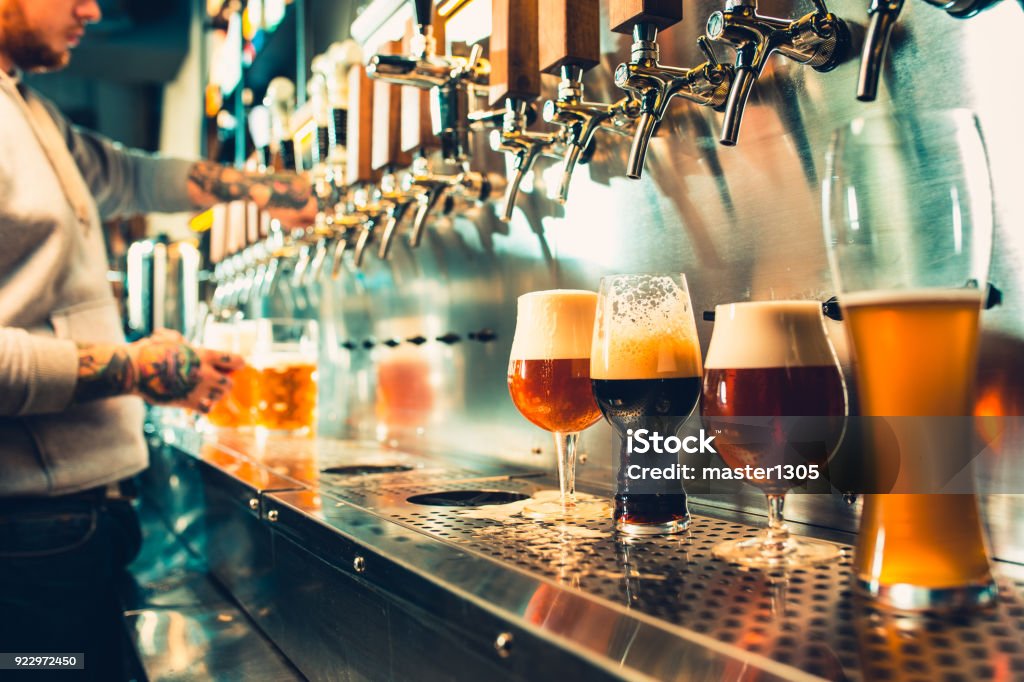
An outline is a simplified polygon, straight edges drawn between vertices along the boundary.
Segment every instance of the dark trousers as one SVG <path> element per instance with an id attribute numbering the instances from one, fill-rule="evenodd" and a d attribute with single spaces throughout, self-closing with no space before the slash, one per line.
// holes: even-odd
<path id="1" fill-rule="evenodd" d="M 85 671 L 23 671 L 16 679 L 37 680 L 94 680 L 108 682 L 136 679 L 131 650 L 117 594 L 117 585 L 126 578 L 125 567 L 138 551 L 141 539 L 137 517 L 129 501 L 108 500 L 98 491 L 59 498 L 0 500 L 0 652 L 48 654 L 85 653 Z M 11 671 L 0 671 L 0 679 L 8 679 Z"/>

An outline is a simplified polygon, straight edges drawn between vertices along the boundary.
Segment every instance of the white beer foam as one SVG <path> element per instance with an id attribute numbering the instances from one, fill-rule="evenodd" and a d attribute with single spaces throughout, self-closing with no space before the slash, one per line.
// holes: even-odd
<path id="1" fill-rule="evenodd" d="M 214 351 L 236 353 L 244 357 L 249 356 L 255 347 L 258 327 L 256 320 L 241 320 L 233 322 L 211 321 L 206 323 L 203 329 L 201 346 Z"/>
<path id="2" fill-rule="evenodd" d="M 548 290 L 528 293 L 519 297 L 516 328 L 510 355 L 511 360 L 554 359 L 580 359 L 589 357 L 597 300 L 596 292 L 581 290 Z"/>
<path id="3" fill-rule="evenodd" d="M 294 349 L 288 347 L 280 348 L 281 343 L 276 350 L 256 354 L 249 361 L 250 366 L 260 370 L 271 369 L 280 371 L 290 367 L 303 366 L 316 366 L 317 358 L 309 353 L 300 351 L 298 344 L 294 344 Z"/>
<path id="4" fill-rule="evenodd" d="M 835 365 L 837 360 L 824 328 L 821 304 L 816 301 L 764 301 L 726 304 L 716 306 L 715 326 L 705 364 L 707 369 L 745 369 Z"/>
<path id="5" fill-rule="evenodd" d="M 963 289 L 925 288 L 924 289 L 863 291 L 843 294 L 839 297 L 841 306 L 886 305 L 904 303 L 958 303 L 975 302 L 980 306 L 984 299 L 984 292 L 979 289 Z"/>
<path id="6" fill-rule="evenodd" d="M 623 278 L 621 290 L 616 290 L 614 281 L 608 285 L 607 297 L 598 312 L 591 357 L 591 378 L 609 380 L 698 377 L 702 374 L 699 342 L 689 297 L 686 291 L 671 277 L 650 277 L 636 290 L 624 288 L 636 286 L 634 278 Z"/>

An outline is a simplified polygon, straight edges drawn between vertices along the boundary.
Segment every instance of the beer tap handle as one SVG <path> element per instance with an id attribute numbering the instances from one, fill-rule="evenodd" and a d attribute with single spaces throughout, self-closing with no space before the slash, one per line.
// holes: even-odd
<path id="1" fill-rule="evenodd" d="M 411 155 L 401 149 L 402 109 L 402 86 L 394 85 L 382 80 L 376 80 L 372 82 L 373 91 L 372 100 L 371 157 L 371 167 L 373 171 L 385 171 L 408 166 L 412 161 Z M 399 54 L 403 48 L 403 41 L 393 41 L 381 47 L 391 54 Z"/>
<path id="2" fill-rule="evenodd" d="M 540 95 L 540 77 L 538 43 L 538 0 L 492 0 L 492 30 L 490 48 L 490 58 L 491 68 L 489 90 L 489 101 L 492 108 L 510 99 L 522 102 L 531 101 Z"/>
<path id="3" fill-rule="evenodd" d="M 278 145 L 278 150 L 282 166 L 286 170 L 301 170 L 297 163 L 291 126 L 295 100 L 295 87 L 292 81 L 283 77 L 277 77 L 269 82 L 263 104 L 270 110 L 274 140 Z"/>
<path id="4" fill-rule="evenodd" d="M 350 67 L 348 75 L 348 112 L 346 144 L 346 163 L 345 184 L 351 186 L 375 182 L 379 176 L 374 170 L 372 154 L 375 84 L 366 74 L 362 64 Z"/>
<path id="5" fill-rule="evenodd" d="M 271 115 L 269 109 L 262 104 L 252 107 L 248 115 L 248 127 L 257 155 L 258 170 L 264 173 L 270 165 L 270 143 L 272 135 L 271 128 Z"/>

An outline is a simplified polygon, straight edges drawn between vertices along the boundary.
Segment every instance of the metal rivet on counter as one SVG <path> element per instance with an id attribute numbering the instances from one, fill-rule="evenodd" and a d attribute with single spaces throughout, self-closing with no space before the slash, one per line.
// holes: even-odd
<path id="1" fill-rule="evenodd" d="M 276 522 L 279 517 L 279 512 L 275 509 L 271 509 L 267 514 L 267 519 L 271 522 Z"/>
<path id="2" fill-rule="evenodd" d="M 537 446 L 531 448 L 531 454 L 538 455 L 542 454 L 543 451 L 541 447 Z"/>
<path id="3" fill-rule="evenodd" d="M 580 464 L 586 464 L 588 457 L 587 453 L 579 453 L 577 457 L 577 462 Z"/>
<path id="4" fill-rule="evenodd" d="M 356 556 L 353 561 L 353 569 L 358 573 L 364 573 L 366 568 L 365 563 L 365 558 L 361 556 Z"/>
<path id="5" fill-rule="evenodd" d="M 512 633 L 508 632 L 501 632 L 495 640 L 494 645 L 496 651 L 501 658 L 508 658 L 511 654 L 511 650 L 514 638 Z"/>
<path id="6" fill-rule="evenodd" d="M 250 509 L 255 511 L 259 509 L 259 499 L 255 497 L 248 499 L 248 505 Z"/>

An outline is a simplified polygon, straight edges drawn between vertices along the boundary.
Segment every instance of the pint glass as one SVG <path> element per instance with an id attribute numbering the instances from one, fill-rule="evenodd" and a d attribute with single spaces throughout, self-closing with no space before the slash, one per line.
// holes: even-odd
<path id="1" fill-rule="evenodd" d="M 211 316 L 203 325 L 201 334 L 198 342 L 202 347 L 217 351 L 237 354 L 246 360 L 246 364 L 231 373 L 232 388 L 229 393 L 220 400 L 216 402 L 205 416 L 206 423 L 216 428 L 251 428 L 255 423 L 257 399 L 258 373 L 248 362 L 254 348 L 256 335 L 256 321 L 250 320 L 220 321 Z"/>
<path id="2" fill-rule="evenodd" d="M 701 389 L 702 364 L 692 307 L 685 277 L 681 274 L 637 274 L 605 277 L 601 280 L 591 356 L 590 370 L 594 394 L 603 414 L 622 440 L 617 466 L 615 517 L 617 530 L 625 534 L 648 535 L 681 532 L 689 523 L 686 494 L 681 479 L 637 479 L 629 474 L 633 465 L 672 470 L 678 463 L 678 453 L 667 452 L 635 454 L 629 444 L 630 434 L 645 429 L 663 438 L 674 437 L 697 403 Z"/>
<path id="3" fill-rule="evenodd" d="M 310 433 L 314 426 L 317 401 L 317 323 L 311 320 L 265 319 L 257 321 L 256 342 L 251 362 L 258 375 L 258 400 L 256 414 L 256 426 L 266 431 L 300 435 Z"/>
<path id="4" fill-rule="evenodd" d="M 867 418 L 875 461 L 899 464 L 896 489 L 913 493 L 866 494 L 855 563 L 859 585 L 882 604 L 899 609 L 930 609 L 990 603 L 996 593 L 977 501 L 970 484 L 942 495 L 942 480 L 933 480 L 935 469 L 963 469 L 950 459 L 968 460 L 972 439 L 970 419 L 981 310 L 992 242 L 992 200 L 986 153 L 975 117 L 965 110 L 930 113 L 915 112 L 913 121 L 893 115 L 859 118 L 835 132 L 829 154 L 823 201 L 825 233 L 830 263 L 854 352 L 862 413 Z"/>

